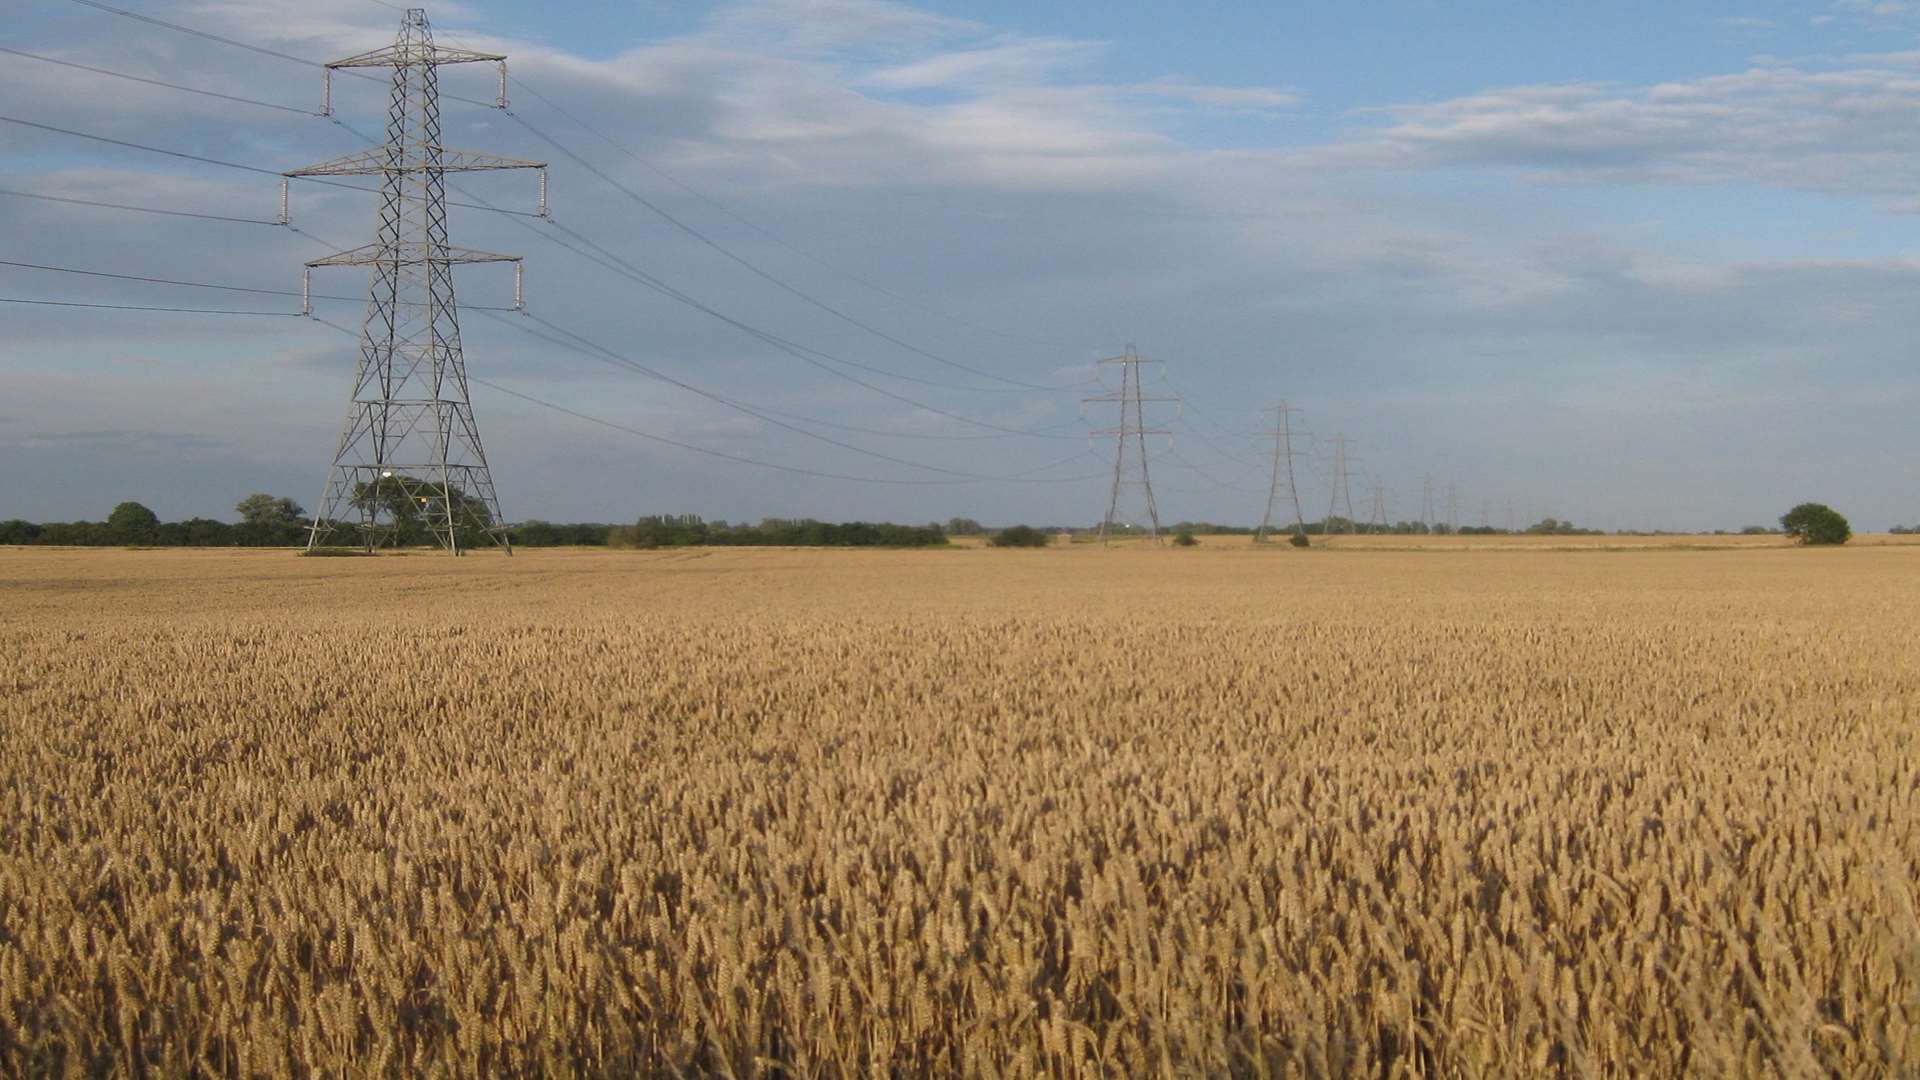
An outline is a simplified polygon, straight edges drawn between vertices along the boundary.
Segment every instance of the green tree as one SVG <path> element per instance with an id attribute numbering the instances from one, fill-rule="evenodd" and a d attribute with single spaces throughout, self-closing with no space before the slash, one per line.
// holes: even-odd
<path id="1" fill-rule="evenodd" d="M 302 524 L 306 511 L 290 498 L 274 496 L 264 493 L 254 493 L 241 500 L 234 508 L 246 525 L 271 528 Z"/>
<path id="2" fill-rule="evenodd" d="M 1825 505 L 1816 503 L 1801 503 L 1780 518 L 1783 531 L 1803 545 L 1844 545 L 1851 537 L 1850 525 L 1845 517 Z"/>
<path id="3" fill-rule="evenodd" d="M 108 529 L 120 543 L 138 543 L 152 539 L 160 521 L 153 511 L 138 502 L 127 501 L 119 504 L 113 509 L 107 520 Z"/>
<path id="4" fill-rule="evenodd" d="M 403 547 L 435 543 L 429 519 L 442 517 L 436 504 L 444 497 L 449 502 L 457 541 L 463 550 L 493 543 L 486 531 L 493 523 L 483 500 L 471 498 L 457 485 L 443 491 L 438 480 L 424 480 L 407 475 L 387 474 L 371 482 L 357 482 L 348 501 L 355 509 L 384 513 L 387 523 L 375 543 Z M 329 542 L 361 543 L 355 520 L 334 521 L 328 534 Z"/>
<path id="5" fill-rule="evenodd" d="M 1175 546 L 1188 547 L 1195 546 L 1199 543 L 1191 527 L 1182 526 L 1175 532 L 1172 542 Z"/>
<path id="6" fill-rule="evenodd" d="M 991 545 L 995 547 L 1027 547 L 1036 548 L 1049 546 L 1050 539 L 1045 532 L 1026 525 L 1017 525 L 1001 530 L 992 537 Z"/>

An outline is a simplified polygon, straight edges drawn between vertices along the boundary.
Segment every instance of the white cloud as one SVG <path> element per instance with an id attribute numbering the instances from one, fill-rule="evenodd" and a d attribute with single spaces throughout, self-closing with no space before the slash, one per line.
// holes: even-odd
<path id="1" fill-rule="evenodd" d="M 1391 122 L 1311 155 L 1325 165 L 1407 168 L 1464 167 L 1511 168 L 1548 181 L 1609 184 L 1761 185 L 1829 194 L 1893 196 L 1920 190 L 1920 79 L 1903 53 L 1846 58 L 1822 69 L 1809 62 L 1761 64 L 1739 73 L 1638 87 L 1591 83 L 1508 87 L 1431 104 L 1395 106 L 1368 112 Z"/>
<path id="2" fill-rule="evenodd" d="M 887 90 L 953 89 L 975 93 L 1015 86 L 1030 86 L 1053 79 L 1063 72 L 1085 67 L 1107 48 L 1104 43 L 1045 37 L 1009 37 L 981 47 L 948 51 L 875 71 L 860 78 L 861 85 Z"/>
<path id="3" fill-rule="evenodd" d="M 1275 87 L 1234 87 L 1202 84 L 1172 77 L 1164 77 L 1132 87 L 1138 92 L 1209 107 L 1237 110 L 1266 110 L 1287 108 L 1303 104 L 1305 96 L 1295 89 Z"/>

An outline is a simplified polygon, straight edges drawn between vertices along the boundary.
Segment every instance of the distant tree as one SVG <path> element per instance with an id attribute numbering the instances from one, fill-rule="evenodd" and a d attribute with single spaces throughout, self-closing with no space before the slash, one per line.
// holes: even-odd
<path id="1" fill-rule="evenodd" d="M 531 547 L 540 547 L 555 546 L 563 542 L 560 530 L 550 523 L 537 519 L 530 519 L 513 528 L 511 539 L 514 544 Z"/>
<path id="2" fill-rule="evenodd" d="M 260 527 L 276 527 L 292 524 L 297 525 L 304 522 L 305 510 L 291 498 L 274 496 L 264 493 L 254 493 L 239 501 L 235 508 L 244 524 Z"/>
<path id="3" fill-rule="evenodd" d="M 945 530 L 948 535 L 955 536 L 974 536 L 982 534 L 986 531 L 978 520 L 962 517 L 954 517 L 947 522 Z"/>
<path id="4" fill-rule="evenodd" d="M 1196 538 L 1191 527 L 1183 526 L 1176 530 L 1172 541 L 1174 545 L 1184 547 L 1196 546 L 1199 542 Z"/>
<path id="5" fill-rule="evenodd" d="M 17 519 L 0 522 L 0 545 L 23 545 L 35 543 L 41 535 L 41 527 L 33 523 Z"/>
<path id="6" fill-rule="evenodd" d="M 1017 525 L 1001 530 L 992 537 L 991 545 L 995 547 L 1028 547 L 1035 548 L 1048 546 L 1051 540 L 1045 532 L 1025 525 Z"/>
<path id="7" fill-rule="evenodd" d="M 180 537 L 179 542 L 189 546 L 226 546 L 237 542 L 235 526 L 217 520 L 202 518 L 193 518 L 177 524 Z"/>
<path id="8" fill-rule="evenodd" d="M 107 520 L 107 527 L 119 543 L 139 543 L 149 541 L 153 538 L 159 523 L 157 515 L 139 502 L 127 501 L 119 504 L 113 509 Z"/>
<path id="9" fill-rule="evenodd" d="M 376 535 L 376 545 L 403 547 L 436 543 L 428 515 L 438 516 L 431 505 L 443 499 L 449 502 L 458 544 L 463 550 L 490 545 L 491 515 L 483 499 L 470 497 L 459 486 L 443 485 L 437 480 L 391 474 L 372 480 L 355 483 L 348 504 L 361 513 L 385 514 L 386 524 Z M 359 545 L 363 539 L 354 516 L 328 523 L 321 536 L 326 542 Z"/>
<path id="10" fill-rule="evenodd" d="M 1850 525 L 1845 517 L 1825 505 L 1816 503 L 1804 503 L 1796 506 L 1780 519 L 1782 530 L 1803 545 L 1844 545 L 1851 537 Z"/>
<path id="11" fill-rule="evenodd" d="M 1308 548 L 1311 542 L 1304 530 L 1293 532 L 1289 540 L 1289 544 L 1296 548 Z"/>

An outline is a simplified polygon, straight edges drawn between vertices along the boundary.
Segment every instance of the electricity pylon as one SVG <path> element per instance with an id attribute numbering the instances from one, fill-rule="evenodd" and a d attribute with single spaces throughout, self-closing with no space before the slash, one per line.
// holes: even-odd
<path id="1" fill-rule="evenodd" d="M 1273 470 L 1269 496 L 1262 522 L 1255 535 L 1255 543 L 1263 542 L 1272 530 L 1272 518 L 1275 506 L 1281 497 L 1284 470 L 1284 487 L 1293 509 L 1293 531 L 1297 534 L 1304 533 L 1304 519 L 1298 492 L 1294 462 L 1296 452 L 1292 449 L 1290 415 L 1297 411 L 1282 400 L 1274 409 L 1276 416 L 1276 428 L 1264 433 L 1274 438 Z"/>
<path id="2" fill-rule="evenodd" d="M 1334 478 L 1328 513 L 1322 530 L 1328 535 L 1332 534 L 1336 508 L 1340 506 L 1343 499 L 1346 511 L 1344 516 L 1349 534 L 1354 530 L 1354 512 L 1351 497 L 1347 450 L 1350 440 L 1342 433 L 1335 436 Z"/>
<path id="3" fill-rule="evenodd" d="M 1433 476 L 1429 473 L 1424 477 L 1421 523 L 1428 533 L 1434 532 L 1435 521 L 1434 514 L 1434 495 Z"/>
<path id="4" fill-rule="evenodd" d="M 1102 359 L 1100 364 L 1120 366 L 1122 387 L 1115 392 L 1084 398 L 1085 403 L 1119 403 L 1119 422 L 1117 427 L 1093 430 L 1089 436 L 1116 438 L 1116 455 L 1109 507 L 1101 525 L 1100 538 L 1104 546 L 1114 525 L 1126 523 L 1119 515 L 1123 493 L 1136 490 L 1143 495 L 1149 538 L 1158 544 L 1160 525 L 1150 479 L 1146 439 L 1148 435 L 1171 435 L 1170 429 L 1145 427 L 1143 402 L 1178 402 L 1177 396 L 1143 394 L 1139 370 L 1141 364 L 1159 362 L 1139 356 L 1130 345 L 1124 355 Z"/>
<path id="5" fill-rule="evenodd" d="M 378 176 L 382 203 L 376 241 L 306 263 L 307 296 L 313 267 L 366 266 L 373 270 L 353 391 L 307 545 L 310 550 L 339 527 L 356 526 L 366 548 L 397 540 L 409 526 L 422 526 L 449 552 L 457 555 L 471 538 L 486 537 L 511 553 L 506 528 L 470 403 L 451 268 L 458 263 L 514 262 L 516 303 L 520 301 L 519 257 L 455 247 L 448 242 L 445 173 L 511 169 L 541 169 L 541 214 L 545 213 L 545 164 L 446 147 L 441 142 L 438 66 L 491 61 L 500 67 L 499 108 L 507 105 L 505 56 L 435 45 L 424 8 L 407 8 L 395 44 L 324 65 L 324 113 L 332 113 L 332 73 L 340 69 L 391 68 L 389 116 L 384 145 L 283 174 L 287 177 Z"/>
<path id="6" fill-rule="evenodd" d="M 1370 514 L 1370 524 L 1369 531 L 1377 534 L 1386 532 L 1388 524 L 1388 517 L 1385 486 L 1377 481 L 1374 485 L 1372 508 Z"/>

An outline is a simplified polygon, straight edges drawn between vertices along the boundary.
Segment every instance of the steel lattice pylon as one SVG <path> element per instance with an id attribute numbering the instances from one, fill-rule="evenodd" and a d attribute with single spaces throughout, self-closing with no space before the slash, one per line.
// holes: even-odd
<path id="1" fill-rule="evenodd" d="M 1347 533 L 1355 532 L 1355 517 L 1351 496 L 1349 462 L 1347 451 L 1352 441 L 1342 434 L 1337 434 L 1334 439 L 1335 448 L 1334 463 L 1334 478 L 1327 517 L 1323 523 L 1323 532 L 1329 536 L 1334 533 L 1336 520 L 1345 521 Z M 1344 500 L 1345 516 L 1337 519 L 1335 514 Z"/>
<path id="2" fill-rule="evenodd" d="M 384 145 L 284 174 L 288 177 L 379 176 L 382 204 L 376 242 L 306 263 L 308 280 L 317 266 L 371 266 L 372 278 L 353 390 L 326 485 L 311 528 L 308 549 L 327 542 L 341 529 L 355 530 L 368 550 L 426 532 L 452 554 L 484 538 L 510 552 L 507 531 L 471 406 L 459 331 L 452 267 L 463 263 L 514 262 L 516 307 L 520 301 L 519 258 L 456 247 L 447 242 L 446 172 L 540 168 L 541 214 L 545 214 L 545 164 L 447 148 L 441 144 L 438 67 L 449 64 L 492 62 L 500 66 L 500 108 L 506 108 L 506 57 L 435 45 L 424 9 L 408 9 L 394 45 L 326 64 L 326 113 L 331 114 L 332 74 L 335 69 L 391 68 L 390 107 Z"/>
<path id="3" fill-rule="evenodd" d="M 1149 471 L 1146 438 L 1149 434 L 1171 436 L 1169 429 L 1145 427 L 1143 403 L 1149 401 L 1163 402 L 1180 400 L 1171 396 L 1142 394 L 1139 365 L 1158 362 L 1139 356 L 1130 346 L 1124 355 L 1103 359 L 1099 363 L 1119 366 L 1122 374 L 1121 388 L 1116 392 L 1084 398 L 1084 402 L 1119 403 L 1119 424 L 1113 428 L 1095 430 L 1089 434 L 1094 437 L 1112 437 L 1116 439 L 1116 460 L 1109 507 L 1101 525 L 1100 535 L 1103 545 L 1114 526 L 1125 522 L 1118 516 L 1125 493 L 1136 490 L 1143 496 L 1149 538 L 1158 543 L 1160 527 Z"/>
<path id="4" fill-rule="evenodd" d="M 1292 532 L 1297 535 L 1304 535 L 1304 521 L 1296 479 L 1294 461 L 1296 454 L 1291 445 L 1293 433 L 1291 416 L 1296 410 L 1283 401 L 1274 407 L 1277 427 L 1266 433 L 1274 438 L 1273 468 L 1269 494 L 1262 521 L 1253 538 L 1256 543 L 1264 542 L 1273 531 L 1274 510 L 1281 501 L 1283 492 L 1294 508 Z"/>

